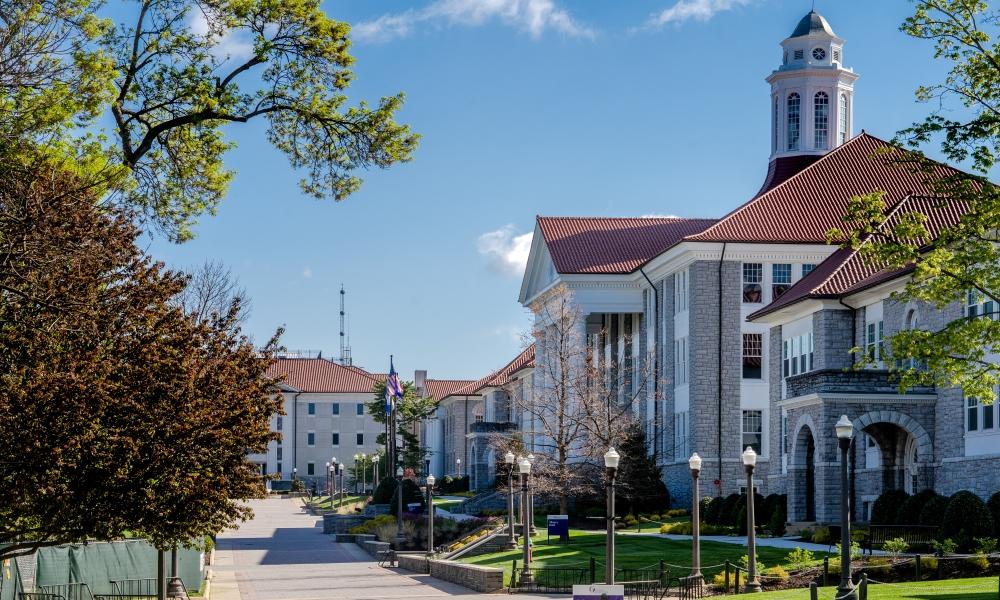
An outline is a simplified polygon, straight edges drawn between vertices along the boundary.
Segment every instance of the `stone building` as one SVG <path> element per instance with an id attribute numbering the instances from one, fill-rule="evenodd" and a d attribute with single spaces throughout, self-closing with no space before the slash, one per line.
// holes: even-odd
<path id="1" fill-rule="evenodd" d="M 883 489 L 933 487 L 944 493 L 970 488 L 984 495 L 1000 489 L 1000 442 L 997 411 L 963 399 L 960 390 L 914 390 L 899 396 L 883 369 L 844 373 L 852 362 L 851 347 L 873 339 L 872 348 L 899 327 L 934 327 L 983 307 L 965 307 L 958 301 L 946 310 L 898 306 L 888 297 L 907 275 L 864 272 L 856 256 L 827 244 L 827 231 L 840 226 L 850 197 L 882 190 L 889 206 L 932 211 L 923 197 L 932 193 L 923 176 L 892 163 L 889 143 L 865 132 L 854 135 L 855 72 L 845 65 L 845 44 L 821 15 L 812 10 L 783 42 L 780 65 L 768 76 L 771 153 L 763 185 L 747 201 L 721 219 L 538 217 L 519 300 L 534 313 L 536 333 L 551 326 L 548 308 L 556 297 L 569 297 L 581 315 L 578 335 L 591 348 L 589 359 L 629 369 L 645 382 L 643 398 L 632 403 L 676 504 L 691 503 L 687 458 L 695 451 L 703 458 L 702 493 L 725 496 L 746 487 L 740 454 L 749 445 L 760 454 L 755 483 L 763 494 L 789 492 L 792 520 L 829 520 L 840 510 L 832 475 L 836 445 L 833 424 L 842 413 L 856 420 L 859 444 L 854 452 L 853 487 L 860 518 L 865 518 L 871 502 Z M 544 344 L 537 344 L 536 369 L 552 359 Z M 544 402 L 542 377 L 535 376 L 534 400 Z M 954 217 L 946 210 L 932 216 L 939 227 Z"/>

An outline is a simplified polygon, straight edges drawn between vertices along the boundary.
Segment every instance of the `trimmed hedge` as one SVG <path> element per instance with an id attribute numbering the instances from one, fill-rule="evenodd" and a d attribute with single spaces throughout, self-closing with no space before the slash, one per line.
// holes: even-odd
<path id="1" fill-rule="evenodd" d="M 973 549 L 975 538 L 989 537 L 993 535 L 994 529 L 993 519 L 987 506 L 977 494 L 967 491 L 961 491 L 953 495 L 945 512 L 941 530 L 942 537 L 946 539 L 950 538 L 956 542 L 960 551 L 968 551 Z"/>
<path id="2" fill-rule="evenodd" d="M 989 510 L 993 519 L 994 529 L 994 537 L 1000 538 L 1000 491 L 991 496 L 987 502 L 987 507 Z"/>
<path id="3" fill-rule="evenodd" d="M 409 503 L 419 503 L 422 509 L 426 509 L 426 501 L 418 485 L 410 479 L 403 479 L 403 499 L 404 511 Z M 392 507 L 396 507 L 398 502 L 398 494 L 394 492 L 389 502 Z"/>
<path id="4" fill-rule="evenodd" d="M 899 490 L 888 490 L 882 493 L 875 502 L 872 510 L 871 523 L 877 525 L 888 525 L 897 524 L 896 520 L 899 509 L 904 502 L 910 497 L 905 491 Z"/>
<path id="5" fill-rule="evenodd" d="M 376 504 L 388 504 L 393 497 L 397 486 L 397 480 L 393 477 L 384 477 L 379 483 L 374 492 L 372 502 Z"/>
<path id="6" fill-rule="evenodd" d="M 919 517 L 919 524 L 921 525 L 941 527 L 944 515 L 949 503 L 949 497 L 936 495 L 925 503 Z"/>
<path id="7" fill-rule="evenodd" d="M 928 489 L 911 496 L 904 501 L 899 506 L 895 520 L 895 524 L 906 525 L 914 525 L 919 524 L 921 512 L 928 501 L 937 496 L 936 492 Z"/>

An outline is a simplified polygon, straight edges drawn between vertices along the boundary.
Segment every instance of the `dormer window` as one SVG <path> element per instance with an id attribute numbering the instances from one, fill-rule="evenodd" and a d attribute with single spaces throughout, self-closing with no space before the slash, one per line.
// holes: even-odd
<path id="1" fill-rule="evenodd" d="M 794 53 L 794 59 L 797 60 L 802 60 L 804 57 L 804 51 L 800 49 L 801 50 L 795 50 Z"/>

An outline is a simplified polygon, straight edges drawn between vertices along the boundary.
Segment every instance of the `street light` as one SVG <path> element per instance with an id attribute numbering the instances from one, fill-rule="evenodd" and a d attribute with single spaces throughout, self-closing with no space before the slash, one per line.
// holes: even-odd
<path id="1" fill-rule="evenodd" d="M 508 549 L 516 549 L 517 545 L 516 540 L 514 514 L 514 501 L 513 474 L 515 466 L 515 455 L 509 450 L 504 456 L 504 461 L 508 468 Z"/>
<path id="2" fill-rule="evenodd" d="M 331 505 L 332 507 L 333 497 L 330 484 L 330 479 L 331 463 L 328 461 L 325 466 L 326 484 L 326 490 L 330 497 Z"/>
<path id="3" fill-rule="evenodd" d="M 753 473 L 758 456 L 752 447 L 748 446 L 741 456 L 747 475 L 747 525 L 748 535 L 747 539 L 748 549 L 748 562 L 747 577 L 745 585 L 745 593 L 752 593 L 761 592 L 761 586 L 756 572 L 754 502 Z"/>
<path id="4" fill-rule="evenodd" d="M 434 548 L 434 515 L 433 490 L 436 480 L 433 474 L 429 474 L 426 479 L 428 515 L 428 555 L 433 554 Z"/>
<path id="5" fill-rule="evenodd" d="M 606 550 L 605 573 L 605 584 L 612 585 L 614 581 L 615 568 L 614 564 L 615 548 L 614 524 L 615 518 L 615 482 L 620 456 L 612 446 L 604 455 L 604 461 L 606 469 L 606 477 L 605 481 L 607 497 L 606 516 Z"/>
<path id="6" fill-rule="evenodd" d="M 852 441 L 854 426 L 846 415 L 842 415 L 836 424 L 835 429 L 841 452 L 841 573 L 841 580 L 837 590 L 837 597 L 841 599 L 857 600 L 858 596 L 852 581 L 851 564 L 850 500 L 848 492 L 848 468 L 847 464 L 848 452 Z"/>
<path id="7" fill-rule="evenodd" d="M 689 459 L 689 467 L 691 471 L 693 482 L 692 519 L 692 570 L 691 577 L 698 578 L 696 582 L 700 588 L 700 581 L 703 577 L 700 568 L 700 496 L 699 477 L 702 464 L 702 460 L 696 451 Z"/>
<path id="8" fill-rule="evenodd" d="M 356 453 L 353 458 L 354 458 L 354 464 L 355 472 L 354 476 L 355 480 L 355 493 L 358 493 L 358 485 L 359 481 L 358 474 L 359 468 L 358 463 L 360 459 L 361 455 Z"/>
<path id="9" fill-rule="evenodd" d="M 523 540 L 522 544 L 523 552 L 523 566 L 520 581 L 520 587 L 533 582 L 532 574 L 530 569 L 531 557 L 531 544 L 528 508 L 529 480 L 532 464 L 526 459 L 522 458 L 518 464 L 519 470 L 521 477 L 522 508 Z"/>
<path id="10" fill-rule="evenodd" d="M 405 536 L 402 529 L 403 509 L 403 476 L 404 472 L 402 466 L 398 466 L 396 472 L 398 482 L 397 485 L 398 507 L 397 530 L 396 538 L 397 550 L 401 550 L 402 546 L 405 541 Z"/>
<path id="11" fill-rule="evenodd" d="M 380 456 L 377 452 L 373 457 L 374 467 L 373 466 L 374 477 L 373 486 L 377 489 L 378 483 L 378 465 L 380 461 Z"/>
<path id="12" fill-rule="evenodd" d="M 529 507 L 529 513 L 531 518 L 529 524 L 530 531 L 533 536 L 537 533 L 534 522 L 534 499 L 533 490 L 530 490 L 528 499 Z M 526 457 L 529 463 L 533 466 L 535 460 L 535 456 L 530 452 Z"/>
<path id="13" fill-rule="evenodd" d="M 363 453 L 361 453 L 360 456 L 361 463 L 359 468 L 360 468 L 362 476 L 362 490 L 361 488 L 362 495 L 366 495 L 367 489 L 366 468 L 365 463 L 367 456 Z"/>
<path id="14" fill-rule="evenodd" d="M 294 491 L 294 484 L 297 479 L 297 467 L 293 467 L 292 471 L 293 477 L 293 490 L 291 491 Z"/>
<path id="15" fill-rule="evenodd" d="M 456 458 L 456 469 L 457 475 L 460 479 L 462 475 L 461 468 L 461 462 L 462 462 L 460 458 Z"/>

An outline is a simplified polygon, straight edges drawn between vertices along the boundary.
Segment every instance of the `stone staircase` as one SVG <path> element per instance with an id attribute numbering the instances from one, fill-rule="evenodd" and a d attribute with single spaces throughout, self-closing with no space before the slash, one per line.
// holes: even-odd
<path id="1" fill-rule="evenodd" d="M 465 501 L 458 507 L 452 511 L 470 515 L 476 515 L 486 510 L 503 510 L 507 508 L 507 497 L 499 492 L 491 490 L 472 497 Z"/>

